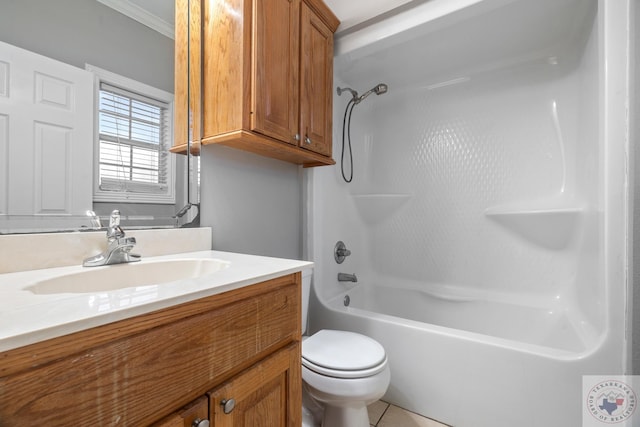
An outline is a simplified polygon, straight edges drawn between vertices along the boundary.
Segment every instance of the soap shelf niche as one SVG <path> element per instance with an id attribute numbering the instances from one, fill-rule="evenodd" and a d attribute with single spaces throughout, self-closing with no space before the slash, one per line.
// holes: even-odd
<path id="1" fill-rule="evenodd" d="M 363 193 L 359 194 L 351 194 L 358 211 L 366 224 L 375 224 L 389 217 L 394 213 L 412 197 L 412 194 L 392 193 Z"/>
<path id="2" fill-rule="evenodd" d="M 570 242 L 580 226 L 586 210 L 580 206 L 554 207 L 542 208 L 531 206 L 498 206 L 486 209 L 484 213 L 489 218 L 500 225 L 533 243 L 546 248 L 556 250 L 565 248 Z"/>

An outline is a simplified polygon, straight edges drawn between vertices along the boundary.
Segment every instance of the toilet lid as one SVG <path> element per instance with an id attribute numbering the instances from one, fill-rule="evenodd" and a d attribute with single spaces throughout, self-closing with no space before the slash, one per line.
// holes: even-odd
<path id="1" fill-rule="evenodd" d="M 385 351 L 381 344 L 369 337 L 354 332 L 330 330 L 322 330 L 302 342 L 302 363 L 309 368 L 318 371 L 313 367 L 325 368 L 329 371 L 364 371 L 377 367 L 385 362 L 386 358 Z"/>

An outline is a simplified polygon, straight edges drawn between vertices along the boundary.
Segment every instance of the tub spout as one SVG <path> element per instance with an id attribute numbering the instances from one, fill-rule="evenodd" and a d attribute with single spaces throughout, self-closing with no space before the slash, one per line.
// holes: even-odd
<path id="1" fill-rule="evenodd" d="M 357 282 L 357 278 L 355 274 L 339 273 L 338 274 L 338 281 L 341 282 Z"/>

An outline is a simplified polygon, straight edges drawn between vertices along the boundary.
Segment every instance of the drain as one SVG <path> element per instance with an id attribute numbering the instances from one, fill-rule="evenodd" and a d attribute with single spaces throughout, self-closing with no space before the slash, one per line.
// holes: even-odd
<path id="1" fill-rule="evenodd" d="M 343 302 L 344 302 L 344 306 L 349 306 L 350 304 L 350 299 L 349 295 L 345 295 Z"/>

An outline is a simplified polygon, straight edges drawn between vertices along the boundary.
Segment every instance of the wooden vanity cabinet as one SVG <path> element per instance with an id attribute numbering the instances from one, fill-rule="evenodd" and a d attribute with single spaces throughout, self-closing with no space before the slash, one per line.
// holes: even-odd
<path id="1" fill-rule="evenodd" d="M 210 420 L 210 427 L 253 427 L 261 425 L 271 427 L 301 426 L 300 416 L 301 388 L 295 385 L 301 383 L 298 366 L 300 362 L 298 345 L 292 344 L 253 366 L 190 404 L 153 425 L 153 427 L 199 427 L 202 420 Z"/>
<path id="2" fill-rule="evenodd" d="M 164 418 L 160 421 L 152 425 L 152 427 L 200 427 L 203 420 L 209 420 L 209 399 L 205 396 L 203 396 L 176 412 Z"/>
<path id="3" fill-rule="evenodd" d="M 301 388 L 293 385 L 301 383 L 299 364 L 299 346 L 291 345 L 252 367 L 223 385 L 208 393 L 210 406 L 210 418 L 212 427 L 247 427 L 264 426 L 275 427 L 298 426 L 302 424 L 300 408 L 294 406 L 301 402 Z"/>
<path id="4" fill-rule="evenodd" d="M 27 425 L 67 426 L 71 425 L 128 426 L 152 425 L 165 427 L 192 426 L 196 419 L 210 419 L 219 426 L 256 425 L 299 427 L 301 422 L 301 378 L 300 369 L 301 317 L 300 272 L 275 279 L 38 343 L 0 353 L 0 426 Z M 220 402 L 225 399 L 235 399 L 237 408 L 226 417 L 222 417 Z M 271 410 L 276 411 L 279 422 L 251 424 L 252 417 L 272 417 Z"/>
<path id="5" fill-rule="evenodd" d="M 186 129 L 185 121 L 190 120 L 202 144 L 220 144 L 305 166 L 334 165 L 331 151 L 333 64 L 333 35 L 340 22 L 321 0 L 197 0 L 177 0 L 176 8 L 187 8 L 198 16 L 187 21 L 184 15 L 176 11 L 176 19 L 184 21 L 180 26 L 176 21 L 176 105 L 185 105 L 187 79 L 181 77 L 185 72 L 185 61 L 190 61 L 190 78 L 200 90 L 190 93 L 190 115 L 176 115 L 176 129 Z M 187 39 L 202 54 L 194 56 L 183 46 Z M 182 34 L 186 29 L 202 38 L 195 40 Z M 185 152 L 178 139 L 173 152 Z"/>

